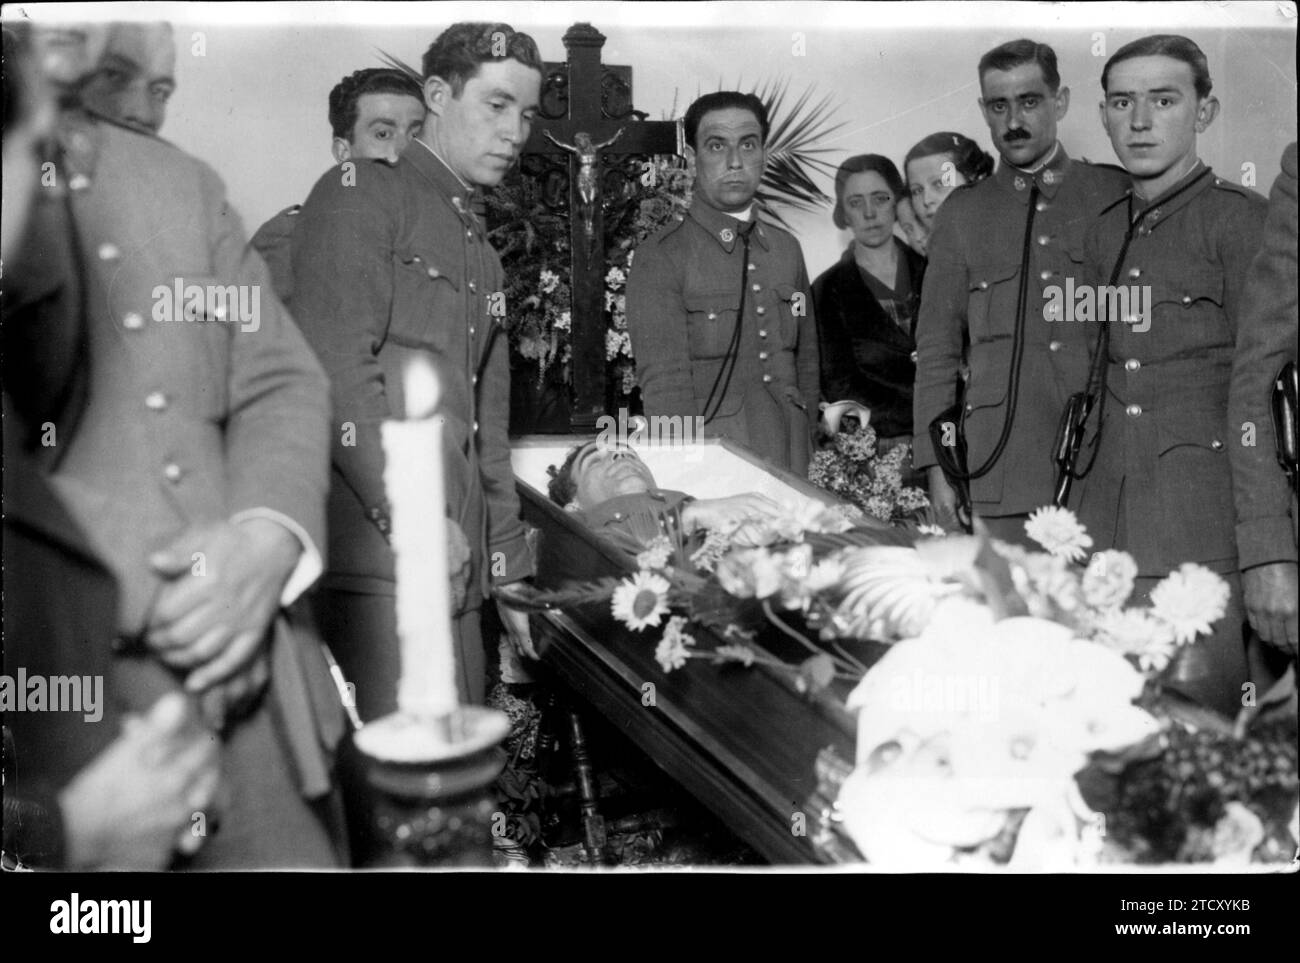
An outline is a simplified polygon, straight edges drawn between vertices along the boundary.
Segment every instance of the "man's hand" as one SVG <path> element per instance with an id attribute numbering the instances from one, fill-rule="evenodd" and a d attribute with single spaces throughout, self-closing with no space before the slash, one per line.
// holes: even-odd
<path id="1" fill-rule="evenodd" d="M 1297 654 L 1297 596 L 1298 592 L 1297 563 L 1279 562 L 1254 567 L 1243 572 L 1242 579 L 1244 602 L 1250 624 L 1263 639 L 1278 648 L 1289 649 L 1293 656 Z"/>
<path id="2" fill-rule="evenodd" d="M 518 654 L 535 660 L 539 658 L 531 636 L 529 616 L 527 612 L 509 607 L 502 599 L 496 599 L 497 609 L 502 623 L 511 644 Z"/>
<path id="3" fill-rule="evenodd" d="M 189 832 L 192 816 L 211 805 L 219 784 L 220 743 L 216 736 L 197 724 L 187 709 L 185 697 L 178 693 L 165 694 L 143 717 L 127 717 L 120 737 L 77 774 L 59 795 L 69 868 L 153 870 L 165 868 L 177 847 L 192 853 L 203 839 Z"/>
<path id="4" fill-rule="evenodd" d="M 702 499 L 691 502 L 682 509 L 682 518 L 688 532 L 702 528 L 727 534 L 747 523 L 777 520 L 782 516 L 783 510 L 779 504 L 769 497 L 754 492 L 720 499 Z"/>
<path id="5" fill-rule="evenodd" d="M 145 640 L 167 666 L 191 670 L 185 681 L 186 690 L 198 692 L 234 676 L 252 662 L 260 652 L 269 625 L 279 606 L 282 590 L 302 551 L 300 543 L 286 528 L 268 519 L 248 519 L 236 525 L 226 522 L 190 528 L 150 558 L 150 565 L 166 581 L 149 616 Z"/>
<path id="6" fill-rule="evenodd" d="M 929 466 L 928 473 L 929 498 L 937 520 L 942 527 L 950 531 L 963 530 L 959 514 L 960 504 L 958 494 L 948 482 L 940 466 Z"/>

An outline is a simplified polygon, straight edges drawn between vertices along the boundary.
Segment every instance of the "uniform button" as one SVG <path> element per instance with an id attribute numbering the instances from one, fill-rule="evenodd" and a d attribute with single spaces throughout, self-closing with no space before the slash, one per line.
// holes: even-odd
<path id="1" fill-rule="evenodd" d="M 973 405 L 969 403 L 965 405 L 965 412 L 969 413 L 973 411 Z"/>
<path id="2" fill-rule="evenodd" d="M 1216 451 L 1221 451 L 1224 447 L 1224 443 L 1218 439 L 1214 439 L 1211 443 L 1212 449 Z"/>
<path id="3" fill-rule="evenodd" d="M 769 374 L 764 374 L 762 377 L 762 381 L 766 383 L 770 383 L 773 377 Z"/>
<path id="4" fill-rule="evenodd" d="M 914 363 L 916 363 L 918 359 L 918 351 L 912 351 L 910 355 L 910 360 Z"/>
<path id="5" fill-rule="evenodd" d="M 767 333 L 765 329 L 759 329 L 758 334 L 759 338 L 767 338 Z"/>
<path id="6" fill-rule="evenodd" d="M 1131 417 L 1137 417 L 1141 415 L 1142 409 L 1140 405 L 1134 404 L 1127 406 L 1125 410 L 1127 415 Z"/>
<path id="7" fill-rule="evenodd" d="M 1128 275 L 1131 278 L 1137 278 L 1141 277 L 1143 273 L 1139 267 L 1134 267 L 1129 270 Z"/>
<path id="8" fill-rule="evenodd" d="M 472 385 L 476 385 L 479 379 L 477 374 L 473 374 L 471 378 Z"/>
<path id="9" fill-rule="evenodd" d="M 768 352 L 764 351 L 760 351 L 758 355 L 759 359 L 765 361 L 769 358 Z"/>
<path id="10" fill-rule="evenodd" d="M 74 174 L 69 181 L 69 188 L 74 191 L 81 191 L 87 189 L 90 185 L 90 178 L 83 174 Z"/>
<path id="11" fill-rule="evenodd" d="M 747 271 L 752 271 L 756 270 L 756 265 L 752 262 L 747 265 Z"/>
<path id="12" fill-rule="evenodd" d="M 623 513 L 619 512 L 615 512 L 612 518 L 616 521 L 621 521 L 623 518 Z"/>
<path id="13" fill-rule="evenodd" d="M 1047 235 L 1040 235 L 1037 240 L 1037 243 L 1041 246 L 1046 246 L 1049 242 L 1051 238 Z"/>
<path id="14" fill-rule="evenodd" d="M 1188 295 L 1184 295 L 1181 301 L 1184 305 L 1188 305 L 1192 302 L 1192 298 Z"/>
<path id="15" fill-rule="evenodd" d="M 761 291 L 761 285 L 756 283 L 752 285 L 752 289 L 755 293 Z"/>
<path id="16" fill-rule="evenodd" d="M 180 481 L 183 475 L 183 470 L 178 464 L 170 463 L 164 467 L 163 473 L 165 478 L 172 483 L 176 483 Z"/>
<path id="17" fill-rule="evenodd" d="M 474 325 L 470 325 L 467 332 L 471 335 L 475 334 L 476 329 Z"/>
<path id="18" fill-rule="evenodd" d="M 139 313 L 131 312 L 124 316 L 122 323 L 124 327 L 130 330 L 138 330 L 144 326 L 144 319 Z"/>
<path id="19" fill-rule="evenodd" d="M 145 401 L 146 407 L 154 411 L 162 411 L 166 409 L 168 403 L 165 394 L 159 391 L 154 391 L 147 395 Z"/>
<path id="20" fill-rule="evenodd" d="M 1050 351 L 1056 352 L 1060 350 L 1062 346 L 1062 342 L 1056 340 L 1052 340 L 1048 346 Z"/>
<path id="21" fill-rule="evenodd" d="M 715 320 L 717 316 L 715 312 L 710 311 L 707 315 L 707 320 Z"/>
<path id="22" fill-rule="evenodd" d="M 467 229 L 465 233 L 466 238 L 468 239 L 473 237 L 473 235 L 472 231 Z"/>
<path id="23" fill-rule="evenodd" d="M 989 286 L 988 282 L 983 280 L 979 282 L 979 289 L 987 289 Z"/>
<path id="24" fill-rule="evenodd" d="M 1125 368 L 1127 371 L 1132 372 L 1139 370 L 1141 366 L 1141 362 L 1135 358 L 1130 358 L 1125 363 Z"/>
<path id="25" fill-rule="evenodd" d="M 1161 214 L 1161 212 L 1158 208 L 1150 213 L 1150 217 L 1152 220 L 1157 219 Z"/>
<path id="26" fill-rule="evenodd" d="M 431 266 L 426 269 L 427 276 L 431 278 L 436 278 L 440 276 L 440 271 L 435 267 Z"/>
<path id="27" fill-rule="evenodd" d="M 756 310 L 756 314 L 761 315 L 765 315 L 766 311 L 765 307 L 761 306 L 757 306 L 755 310 Z"/>
<path id="28" fill-rule="evenodd" d="M 1054 272 L 1050 270 L 1045 270 L 1040 273 L 1040 279 L 1044 281 L 1049 280 L 1053 276 Z"/>
<path id="29" fill-rule="evenodd" d="M 467 286 L 471 293 L 476 293 L 477 288 L 476 286 L 476 282 L 472 281 L 469 281 Z"/>
<path id="30" fill-rule="evenodd" d="M 473 431 L 476 433 L 479 431 L 479 424 L 476 419 L 472 424 Z"/>
<path id="31" fill-rule="evenodd" d="M 1035 206 L 1038 212 L 1042 212 L 1046 210 L 1048 206 L 1045 201 L 1038 201 Z"/>
<path id="32" fill-rule="evenodd" d="M 98 256 L 101 260 L 106 261 L 115 260 L 120 256 L 120 252 L 117 246 L 111 243 L 103 243 L 98 250 Z"/>

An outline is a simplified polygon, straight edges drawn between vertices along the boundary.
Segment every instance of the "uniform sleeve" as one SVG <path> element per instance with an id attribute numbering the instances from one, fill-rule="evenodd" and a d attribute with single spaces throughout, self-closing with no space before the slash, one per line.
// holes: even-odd
<path id="1" fill-rule="evenodd" d="M 929 434 L 929 424 L 956 401 L 956 386 L 962 359 L 963 334 L 965 330 L 969 271 L 962 250 L 957 213 L 962 199 L 959 194 L 950 198 L 938 214 L 930 244 L 930 259 L 926 269 L 916 330 L 917 362 L 914 402 L 913 466 L 919 470 L 938 463 Z"/>
<path id="2" fill-rule="evenodd" d="M 509 584 L 534 574 L 533 561 L 526 542 L 526 529 L 520 517 L 520 508 L 511 461 L 511 449 L 508 436 L 510 395 L 509 341 L 504 329 L 497 326 L 482 377 L 479 412 L 479 460 L 488 516 L 489 571 L 493 585 Z M 497 288 L 504 286 L 499 279 Z"/>
<path id="3" fill-rule="evenodd" d="M 796 361 L 796 374 L 799 390 L 805 403 L 811 430 L 818 422 L 818 405 L 820 397 L 821 357 L 815 307 L 807 271 L 801 253 L 795 253 L 798 260 L 798 271 L 796 279 L 796 291 L 802 295 L 804 311 L 799 324 L 799 343 Z"/>
<path id="4" fill-rule="evenodd" d="M 230 322 L 229 405 L 225 433 L 230 515 L 262 508 L 293 520 L 316 546 L 324 544 L 329 462 L 328 433 L 328 385 L 320 364 L 273 290 L 270 276 L 262 259 L 249 247 L 239 219 L 226 201 L 224 187 L 217 175 L 204 167 L 203 183 L 214 276 L 255 292 L 253 321 Z"/>
<path id="5" fill-rule="evenodd" d="M 1234 285 L 1229 296 L 1234 300 L 1237 335 L 1229 407 L 1229 430 L 1234 442 L 1230 448 L 1237 519 L 1236 531 L 1241 569 L 1282 561 L 1298 560 L 1291 522 L 1292 496 L 1276 458 L 1276 441 L 1269 404 L 1273 382 L 1282 365 L 1296 357 L 1297 331 L 1297 200 L 1296 149 L 1293 143 L 1284 155 L 1282 171 L 1272 189 L 1262 246 L 1251 264 L 1243 286 Z M 1255 425 L 1254 446 L 1242 444 L 1247 423 Z"/>
<path id="6" fill-rule="evenodd" d="M 378 352 L 389 319 L 393 286 L 391 224 L 381 177 L 384 170 L 376 165 L 359 165 L 355 170 L 355 185 L 344 186 L 336 168 L 320 179 L 301 211 L 293 237 L 291 265 L 295 288 L 294 315 L 330 379 L 330 438 L 332 461 L 368 512 L 385 510 L 386 499 L 382 476 L 384 462 L 380 425 L 390 412 Z"/>
<path id="7" fill-rule="evenodd" d="M 667 244 L 650 240 L 636 249 L 628 281 L 627 309 L 628 327 L 646 414 L 655 415 L 693 417 L 699 413 L 692 380 L 687 311 L 683 300 L 681 274 L 665 251 Z"/>

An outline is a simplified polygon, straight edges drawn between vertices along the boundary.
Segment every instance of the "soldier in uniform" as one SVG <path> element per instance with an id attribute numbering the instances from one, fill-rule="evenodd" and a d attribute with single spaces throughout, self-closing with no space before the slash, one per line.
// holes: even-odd
<path id="1" fill-rule="evenodd" d="M 1045 44 L 1020 39 L 991 50 L 980 60 L 981 106 L 1002 161 L 994 176 L 951 193 L 936 215 L 916 332 L 918 362 L 914 398 L 914 467 L 928 470 L 931 501 L 949 526 L 955 525 L 957 497 L 942 469 L 928 426 L 956 402 L 964 333 L 969 335 L 969 374 L 962 414 L 943 426 L 941 444 L 954 446 L 964 428 L 972 507 L 999 539 L 1024 542 L 1023 523 L 1030 512 L 1052 502 L 1054 490 L 1053 446 L 1064 404 L 1087 381 L 1088 349 L 1083 326 L 1050 314 L 1054 288 L 1064 290 L 1068 279 L 1081 277 L 1084 233 L 1091 219 L 1127 186 L 1122 172 L 1071 160 L 1057 139 L 1057 126 L 1069 107 L 1069 89 L 1061 86 L 1054 51 Z"/>
<path id="2" fill-rule="evenodd" d="M 455 619 L 461 702 L 482 704 L 486 686 L 486 661 L 479 624 L 480 609 L 492 586 L 520 580 L 533 573 L 514 484 L 507 433 L 509 390 L 508 342 L 501 324 L 502 267 L 475 209 L 475 187 L 496 185 L 523 148 L 538 104 L 542 63 L 533 39 L 501 23 L 462 23 L 449 27 L 423 57 L 425 118 L 422 131 L 395 164 L 361 164 L 347 177 L 336 167 L 318 181 L 300 212 L 292 243 L 293 311 L 331 378 L 333 465 L 329 499 L 330 545 L 322 595 L 322 628 L 342 667 L 357 686 L 357 705 L 363 719 L 372 720 L 396 708 L 399 646 L 396 631 L 394 557 L 386 537 L 390 529 L 380 428 L 384 419 L 404 417 L 402 362 L 414 355 L 433 359 L 441 376 L 448 513 L 470 538 L 470 589 Z M 497 606 L 516 648 L 534 657 L 525 614 Z"/>
<path id="3" fill-rule="evenodd" d="M 636 248 L 628 282 L 627 311 L 629 330 L 647 415 L 703 419 L 704 430 L 746 446 L 784 469 L 806 474 L 819 400 L 818 342 L 807 273 L 797 241 L 786 232 L 759 221 L 754 200 L 764 167 L 768 120 L 762 102 L 752 95 L 724 91 L 703 96 L 685 114 L 686 155 L 696 171 L 690 211 Z"/>
<path id="4" fill-rule="evenodd" d="M 370 68 L 357 71 L 342 79 L 331 91 L 329 97 L 329 119 L 333 135 L 331 150 L 337 165 L 353 160 L 379 160 L 394 165 L 408 144 L 420 131 L 424 118 L 423 96 L 418 83 L 398 69 Z M 250 243 L 266 262 L 274 280 L 276 293 L 287 304 L 292 300 L 293 284 L 290 266 L 291 242 L 301 205 L 294 204 L 278 213 L 259 228 Z"/>
<path id="5" fill-rule="evenodd" d="M 208 166 L 150 135 L 94 117 L 75 106 L 75 86 L 63 88 L 63 107 L 48 155 L 55 175 L 38 193 L 21 250 L 5 267 L 6 394 L 30 399 L 30 383 L 68 366 L 52 357 L 55 346 L 10 342 L 11 333 L 81 332 L 86 406 L 78 418 L 72 386 L 48 409 L 65 412 L 25 442 L 42 484 L 15 487 L 14 515 L 42 517 L 47 529 L 78 530 L 112 576 L 116 637 L 102 638 L 79 615 L 84 599 L 58 610 L 57 591 L 79 590 L 82 580 L 49 585 L 23 627 L 50 626 L 49 643 L 37 655 L 50 672 L 94 673 L 104 678 L 105 719 L 70 736 L 64 720 L 23 718 L 18 751 L 43 763 L 49 783 L 57 787 L 112 745 L 124 714 L 148 714 L 166 694 L 184 693 L 183 726 L 201 726 L 220 743 L 225 802 L 204 813 L 203 843 L 190 865 L 200 868 L 337 866 L 330 752 L 342 733 L 342 710 L 317 638 L 295 623 L 287 608 L 320 573 L 328 460 L 326 383 L 321 368 L 271 290 L 262 261 L 246 252 L 246 240 L 218 177 Z M 89 41 L 99 27 L 34 25 L 56 52 Z M 42 488 L 58 502 L 43 510 L 21 501 L 24 490 Z M 11 379 L 11 351 L 21 358 L 43 358 L 33 372 Z M 6 556 L 6 577 L 28 587 L 39 570 L 15 570 Z M 190 286 L 201 293 L 178 304 L 173 292 Z"/>
<path id="6" fill-rule="evenodd" d="M 158 134 L 165 120 L 167 105 L 176 88 L 175 73 L 176 53 L 172 27 L 169 23 L 119 22 L 111 25 L 106 50 L 97 70 L 89 77 L 80 90 L 81 102 L 91 111 L 143 133 Z"/>
<path id="7" fill-rule="evenodd" d="M 1237 542 L 1246 611 L 1251 624 L 1264 640 L 1297 654 L 1297 568 L 1295 500 L 1276 459 L 1276 438 L 1269 405 L 1274 379 L 1285 362 L 1296 360 L 1298 331 L 1297 300 L 1297 145 L 1293 141 L 1283 153 L 1281 172 L 1273 185 L 1262 247 L 1251 268 L 1243 296 L 1230 394 L 1229 426 L 1235 429 L 1229 449 L 1237 514 Z M 1247 425 L 1255 426 L 1253 437 L 1246 439 Z"/>
<path id="8" fill-rule="evenodd" d="M 1197 137 L 1218 114 L 1204 53 L 1188 38 L 1161 34 L 1136 40 L 1117 51 L 1103 69 L 1102 119 L 1117 156 L 1132 175 L 1132 190 L 1102 211 L 1086 239 L 1087 274 L 1091 284 L 1125 286 L 1150 292 L 1149 313 L 1144 298 L 1122 318 L 1101 317 L 1107 336 L 1105 399 L 1094 463 L 1080 490 L 1079 513 L 1098 550 L 1114 547 L 1132 553 L 1139 567 L 1135 601 L 1145 601 L 1156 581 L 1186 562 L 1197 562 L 1223 575 L 1231 585 L 1231 601 L 1212 638 L 1184 647 L 1170 669 L 1168 683 L 1190 697 L 1226 713 L 1236 714 L 1247 672 L 1242 631 L 1243 614 L 1229 449 L 1240 434 L 1227 420 L 1229 388 L 1248 269 L 1259 245 L 1267 205 L 1259 195 L 1213 173 L 1197 156 Z"/>

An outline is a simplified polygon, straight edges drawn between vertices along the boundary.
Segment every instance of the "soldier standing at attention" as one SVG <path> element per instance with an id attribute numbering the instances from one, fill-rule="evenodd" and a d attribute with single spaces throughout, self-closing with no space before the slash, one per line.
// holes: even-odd
<path id="1" fill-rule="evenodd" d="M 1144 602 L 1157 581 L 1185 562 L 1197 562 L 1221 574 L 1230 583 L 1231 599 L 1211 637 L 1184 647 L 1169 669 L 1165 683 L 1198 701 L 1233 716 L 1241 705 L 1241 686 L 1248 676 L 1242 632 L 1243 610 L 1229 446 L 1239 435 L 1228 421 L 1228 398 L 1248 269 L 1260 244 L 1267 205 L 1261 196 L 1214 174 L 1197 156 L 1197 138 L 1219 113 L 1204 53 L 1190 39 L 1156 34 L 1127 44 L 1112 56 L 1103 70 L 1101 117 L 1117 156 L 1132 176 L 1132 191 L 1104 209 L 1090 230 L 1085 251 L 1090 283 L 1150 286 L 1150 317 L 1138 312 L 1104 322 L 1099 345 L 1105 352 L 1106 393 L 1095 461 L 1080 494 L 1080 516 L 1094 540 L 1093 550 L 1124 549 L 1136 558 L 1139 576 L 1133 601 Z"/>
<path id="2" fill-rule="evenodd" d="M 1065 288 L 1067 277 L 1081 279 L 1084 233 L 1095 214 L 1125 191 L 1123 172 L 1071 160 L 1057 139 L 1057 126 L 1069 107 L 1069 88 L 1061 86 L 1055 53 L 1050 46 L 1022 38 L 995 48 L 980 59 L 981 108 L 1002 161 L 994 176 L 949 195 L 935 219 L 916 333 L 918 361 L 914 399 L 914 466 L 928 471 L 931 501 L 950 527 L 956 524 L 957 495 L 941 467 L 964 430 L 972 507 L 998 538 L 1023 543 L 1026 515 L 1052 501 L 1054 490 L 1053 448 L 1061 414 L 1069 395 L 1083 387 L 1088 371 L 1087 332 L 1067 318 L 1047 320 L 1052 287 Z M 949 411 L 956 402 L 964 336 L 969 332 L 969 379 L 961 412 Z M 927 429 L 932 423 L 948 424 L 937 449 Z"/>
<path id="3" fill-rule="evenodd" d="M 764 167 L 768 120 L 763 103 L 752 94 L 724 91 L 701 96 L 687 111 L 684 121 L 687 157 L 696 174 L 690 211 L 638 247 L 628 281 L 627 318 L 647 415 L 702 419 L 707 432 L 745 445 L 774 464 L 803 476 L 806 472 L 819 402 L 819 355 L 809 281 L 798 242 L 787 232 L 758 221 L 755 199 Z"/>

